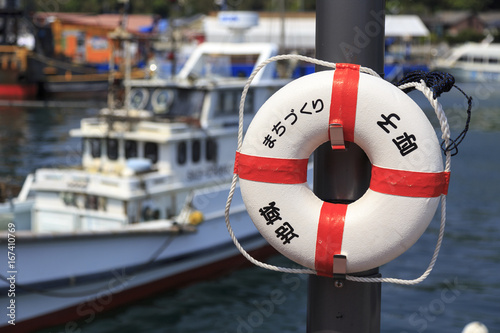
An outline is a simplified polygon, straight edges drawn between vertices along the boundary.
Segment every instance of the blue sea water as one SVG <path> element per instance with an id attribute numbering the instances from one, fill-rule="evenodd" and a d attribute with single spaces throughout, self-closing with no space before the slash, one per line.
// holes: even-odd
<path id="1" fill-rule="evenodd" d="M 500 332 L 500 153 L 500 90 L 498 85 L 462 84 L 462 88 L 475 98 L 471 127 L 452 162 L 452 173 L 447 205 L 447 224 L 443 245 L 435 269 L 425 281 L 416 286 L 382 284 L 381 332 L 399 333 L 408 332 L 459 332 L 470 321 L 481 321 L 493 332 Z M 305 332 L 307 311 L 307 276 L 272 272 L 254 266 L 214 279 L 162 294 L 97 316 L 92 320 L 78 322 L 72 332 L 177 332 L 181 333 L 200 332 L 214 333 Z M 0 176 L 22 176 L 39 166 L 73 164 L 79 152 L 79 142 L 66 136 L 68 129 L 77 127 L 80 117 L 95 114 L 96 110 L 87 109 L 61 110 L 33 109 L 5 110 L 0 111 L 0 154 L 5 157 L 0 166 Z M 426 269 L 433 252 L 439 227 L 438 213 L 428 229 L 417 243 L 399 258 L 380 268 L 384 277 L 416 278 Z M 443 97 L 442 101 L 449 118 L 453 137 L 460 132 L 465 122 L 464 99 L 455 92 Z M 432 118 L 432 112 L 420 95 L 411 94 Z M 268 261 L 277 265 L 291 265 L 285 258 L 277 256 Z M 66 332 L 68 327 L 59 326 L 41 332 Z"/>

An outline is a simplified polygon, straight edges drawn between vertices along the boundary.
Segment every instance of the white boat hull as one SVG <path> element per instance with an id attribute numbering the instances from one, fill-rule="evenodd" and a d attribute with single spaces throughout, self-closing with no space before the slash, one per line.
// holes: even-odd
<path id="1" fill-rule="evenodd" d="M 246 261 L 238 252 L 227 232 L 224 217 L 220 215 L 203 222 L 197 229 L 178 232 L 176 227 L 124 232 L 91 232 L 71 234 L 56 234 L 36 235 L 30 232 L 19 232 L 15 234 L 15 262 L 13 267 L 9 268 L 5 259 L 0 264 L 0 271 L 6 278 L 15 277 L 11 284 L 2 279 L 0 283 L 0 307 L 15 316 L 7 317 L 15 326 L 5 321 L 0 325 L 1 332 L 18 331 L 29 331 L 64 323 L 78 325 L 89 323 L 96 315 L 109 308 L 153 295 L 159 291 L 187 284 L 232 270 Z M 235 208 L 231 218 L 235 223 L 236 234 L 246 249 L 262 257 L 275 253 L 256 230 L 245 211 L 241 208 Z M 8 236 L 3 234 L 0 243 L 0 256 L 7 259 Z M 8 309 L 13 301 L 15 306 L 12 310 Z"/>
<path id="2" fill-rule="evenodd" d="M 457 82 L 500 82 L 500 44 L 474 43 L 467 43 L 453 48 L 448 56 L 444 58 L 437 59 L 432 67 L 434 71 L 440 71 L 452 74 Z"/>
<path id="3" fill-rule="evenodd" d="M 468 69 L 457 67 L 437 67 L 433 70 L 445 72 L 450 74 L 454 77 L 457 82 L 500 82 L 500 72 L 488 71 L 482 70 Z"/>

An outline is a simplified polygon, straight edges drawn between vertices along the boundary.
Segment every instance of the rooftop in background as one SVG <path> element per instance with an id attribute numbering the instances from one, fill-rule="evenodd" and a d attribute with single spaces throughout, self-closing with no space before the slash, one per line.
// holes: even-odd
<path id="1" fill-rule="evenodd" d="M 424 37 L 429 36 L 429 31 L 420 18 L 416 15 L 386 15 L 385 22 L 385 35 L 389 37 Z"/>
<path id="2" fill-rule="evenodd" d="M 113 30 L 121 24 L 122 16 L 121 14 L 99 14 L 99 15 L 80 13 L 43 12 L 39 12 L 34 15 L 34 20 L 43 20 L 47 22 L 58 18 L 63 24 L 71 24 L 92 27 L 96 27 L 109 30 Z M 127 15 L 127 31 L 134 34 L 142 34 L 145 27 L 149 27 L 153 25 L 154 18 L 153 15 Z"/>
<path id="3" fill-rule="evenodd" d="M 246 42 L 272 42 L 278 44 L 284 43 L 283 47 L 286 49 L 295 49 L 299 48 L 314 49 L 315 45 L 315 14 L 313 13 L 286 13 L 284 24 L 284 40 L 281 42 L 281 16 L 277 13 L 259 13 L 260 18 L 258 25 L 249 29 L 246 33 Z M 416 37 L 429 36 L 429 31 L 417 15 L 385 15 L 385 35 L 392 37 Z M 217 16 L 212 15 L 206 17 L 204 23 L 204 30 L 207 41 L 214 42 L 226 42 L 230 37 L 226 27 L 222 26 L 218 20 Z M 375 17 L 373 22 L 377 22 Z M 372 28 L 368 27 L 364 30 Z"/>
<path id="4" fill-rule="evenodd" d="M 486 23 L 488 27 L 500 28 L 500 11 L 495 11 L 491 12 L 479 13 L 479 15 L 480 19 Z"/>
<path id="5" fill-rule="evenodd" d="M 430 16 L 423 17 L 423 20 L 429 29 L 439 36 L 450 35 L 455 36 L 462 31 L 467 30 L 472 30 L 480 34 L 484 33 L 486 29 L 491 31 L 500 27 L 500 11 L 493 11 L 478 13 L 468 10 L 460 10 L 458 11 L 439 11 Z"/>

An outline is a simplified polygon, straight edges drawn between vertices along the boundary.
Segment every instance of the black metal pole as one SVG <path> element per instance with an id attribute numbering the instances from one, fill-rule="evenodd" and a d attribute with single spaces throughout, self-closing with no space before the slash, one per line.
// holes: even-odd
<path id="1" fill-rule="evenodd" d="M 354 63 L 371 68 L 383 75 L 384 55 L 385 0 L 316 0 L 316 55 L 318 59 L 335 62 Z M 360 283 L 345 281 L 341 286 L 331 278 L 319 276 L 309 276 L 307 333 L 362 332 L 380 332 L 381 283 Z M 314 155 L 314 192 L 321 199 L 330 202 L 348 203 L 360 198 L 369 186 L 371 165 L 365 153 L 355 143 L 347 143 L 347 151 L 333 151 L 329 142 L 318 148 Z M 378 268 L 368 271 L 354 274 L 361 276 L 379 276 Z M 316 72 L 326 68 L 316 67 Z"/>

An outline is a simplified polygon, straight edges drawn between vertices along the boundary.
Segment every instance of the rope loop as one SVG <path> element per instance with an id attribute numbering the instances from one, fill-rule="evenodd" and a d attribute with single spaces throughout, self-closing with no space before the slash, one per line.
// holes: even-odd
<path id="1" fill-rule="evenodd" d="M 397 87 L 404 91 L 417 90 L 421 91 L 428 100 L 434 109 L 441 126 L 442 138 L 446 148 L 445 151 L 446 160 L 445 165 L 445 171 L 450 171 L 451 159 L 451 151 L 463 140 L 463 136 L 454 140 L 450 140 L 450 132 L 447 119 L 441 105 L 437 100 L 441 93 L 450 90 L 454 85 L 454 78 L 447 75 L 435 74 L 422 76 L 422 74 L 415 74 L 412 78 L 399 84 Z M 433 268 L 437 259 L 441 246 L 444 235 L 446 216 L 446 195 L 441 195 L 440 199 L 441 205 L 441 217 L 439 234 L 431 260 L 425 272 L 419 277 L 412 280 L 408 280 L 393 278 L 377 278 L 357 277 L 350 275 L 345 276 L 347 280 L 358 282 L 383 282 L 407 285 L 414 285 L 420 283 L 429 275 Z M 251 83 L 253 79 L 260 70 L 268 64 L 275 61 L 292 59 L 307 62 L 329 68 L 335 69 L 337 64 L 299 55 L 290 54 L 271 57 L 255 67 L 248 79 L 244 87 L 241 98 L 239 108 L 238 146 L 237 151 L 241 150 L 243 139 L 243 120 L 245 100 Z M 228 231 L 235 245 L 243 256 L 252 263 L 257 266 L 267 269 L 280 272 L 302 274 L 317 274 L 316 271 L 308 268 L 298 269 L 271 265 L 257 260 L 250 255 L 241 245 L 234 234 L 230 224 L 229 217 L 230 207 L 235 191 L 238 178 L 236 172 L 233 177 L 226 204 L 225 211 L 225 220 Z M 376 72 L 369 68 L 364 67 L 360 67 L 360 72 L 375 76 L 380 77 Z"/>
<path id="2" fill-rule="evenodd" d="M 466 123 L 464 128 L 458 136 L 454 139 L 450 139 L 450 143 L 441 142 L 441 149 L 445 152 L 452 152 L 451 156 L 454 156 L 458 154 L 458 146 L 464 139 L 468 131 L 471 118 L 472 102 L 472 97 L 468 96 L 462 89 L 455 85 L 455 79 L 451 74 L 443 72 L 427 72 L 420 70 L 414 71 L 408 73 L 398 82 L 395 85 L 400 88 L 408 83 L 424 81 L 425 85 L 431 89 L 433 93 L 433 99 L 437 99 L 444 92 L 450 91 L 453 87 L 463 94 L 467 100 L 468 106 L 466 111 L 467 115 Z M 401 89 L 406 93 L 410 92 L 414 88 L 409 88 Z"/>

